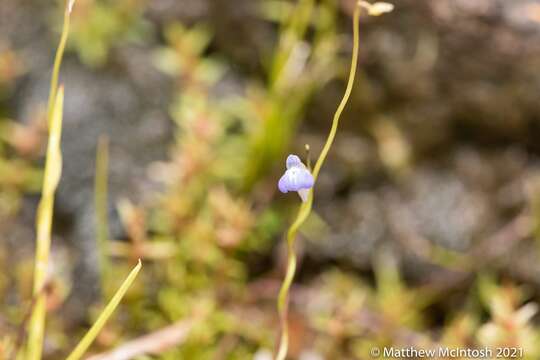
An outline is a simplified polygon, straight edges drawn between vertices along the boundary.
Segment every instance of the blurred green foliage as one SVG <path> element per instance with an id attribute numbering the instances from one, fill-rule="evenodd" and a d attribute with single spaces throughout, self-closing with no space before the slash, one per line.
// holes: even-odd
<path id="1" fill-rule="evenodd" d="M 78 54 L 83 62 L 90 66 L 99 66 L 105 63 L 112 48 L 116 45 L 124 43 L 134 43 L 139 42 L 151 32 L 151 25 L 142 16 L 147 0 L 121 0 L 117 1 L 107 0 L 78 0 L 77 5 L 77 10 L 74 14 L 72 21 L 72 33 L 70 42 L 71 46 Z"/>
<path id="2" fill-rule="evenodd" d="M 155 66 L 176 81 L 169 112 L 175 124 L 175 141 L 170 148 L 170 161 L 153 165 L 151 173 L 166 189 L 151 207 L 123 201 L 117 205 L 130 242 L 107 241 L 109 274 L 126 273 L 135 259 L 142 258 L 146 266 L 127 296 L 126 302 L 97 340 L 94 352 L 104 351 L 179 321 L 194 322 L 186 339 L 155 356 L 140 356 L 136 359 L 252 359 L 257 350 L 274 348 L 278 325 L 274 304 L 280 277 L 277 271 L 263 275 L 250 273 L 252 259 L 270 258 L 276 241 L 283 232 L 287 209 L 271 201 L 275 186 L 272 170 L 292 144 L 312 95 L 341 73 L 343 59 L 338 55 L 343 46 L 337 27 L 339 16 L 335 0 L 300 0 L 296 2 L 264 1 L 261 13 L 280 30 L 273 53 L 263 60 L 265 72 L 261 80 L 252 79 L 232 87 L 235 92 L 219 90 L 231 69 L 224 58 L 208 49 L 213 39 L 210 25 L 187 26 L 180 23 L 170 23 L 155 31 L 163 35 L 164 42 L 153 53 Z M 477 275 L 463 302 L 445 310 L 441 319 L 434 321 L 431 311 L 443 301 L 422 287 L 407 284 L 392 256 L 382 252 L 376 256 L 372 279 L 337 267 L 323 269 L 294 287 L 291 296 L 291 357 L 298 358 L 304 349 L 311 349 L 327 359 L 365 359 L 372 346 L 460 347 L 503 346 L 523 347 L 527 360 L 540 357 L 539 327 L 533 323 L 536 307 L 526 289 L 485 274 Z M 126 42 L 143 41 L 151 26 L 144 20 L 145 1 L 78 0 L 70 46 L 87 65 L 96 66 L 105 64 L 111 49 Z M 4 221 L 16 215 L 24 194 L 39 191 L 42 173 L 34 160 L 42 154 L 43 120 L 24 127 L 4 117 L 0 121 L 0 220 Z M 19 283 L 20 298 L 30 299 L 25 291 L 25 263 L 16 271 L 0 274 L 0 352 L 0 356 L 14 346 L 17 335 L 17 325 L 6 326 L 4 322 L 18 324 L 24 320 L 26 306 L 7 305 L 5 293 L 9 283 Z M 68 325 L 58 320 L 48 323 L 51 359 L 65 353 L 73 339 L 62 332 Z M 0 53 L 0 93 L 8 90 L 14 76 L 23 70 L 14 68 L 13 54 Z M 122 281 L 108 275 L 104 280 L 104 298 Z M 455 264 L 457 254 L 440 253 L 438 262 Z M 8 255 L 0 248 L 0 264 Z"/>
<path id="3" fill-rule="evenodd" d="M 341 65 L 337 53 L 340 48 L 341 42 L 336 30 L 336 4 L 332 1 L 323 1 L 317 4 L 312 0 L 301 0 L 292 6 L 286 2 L 270 2 L 266 4 L 264 13 L 277 20 L 280 27 L 278 42 L 267 64 L 267 80 L 265 84 L 256 84 L 248 96 L 247 112 L 254 125 L 251 130 L 248 151 L 249 158 L 245 170 L 245 186 L 251 187 L 272 169 L 284 156 L 291 142 L 306 106 L 314 93 L 323 87 L 338 74 Z"/>

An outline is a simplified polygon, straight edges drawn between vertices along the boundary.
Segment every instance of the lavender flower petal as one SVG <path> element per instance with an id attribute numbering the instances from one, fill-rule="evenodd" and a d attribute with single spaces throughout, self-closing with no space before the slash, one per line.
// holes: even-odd
<path id="1" fill-rule="evenodd" d="M 309 171 L 305 168 L 295 168 L 296 172 L 296 183 L 297 191 L 301 189 L 308 189 L 313 187 L 314 183 L 314 181 L 313 177 Z"/>
<path id="2" fill-rule="evenodd" d="M 295 155 L 289 155 L 286 161 L 287 169 L 284 174 L 280 179 L 278 183 L 278 188 L 283 194 L 292 191 L 298 192 L 304 202 L 307 197 L 307 191 L 313 187 L 314 183 L 314 179 L 311 173 L 301 161 L 299 157 Z"/>
<path id="3" fill-rule="evenodd" d="M 278 187 L 281 192 L 283 193 L 287 193 L 289 190 L 288 186 L 288 182 L 287 173 L 285 173 L 280 179 L 278 183 Z"/>
<path id="4" fill-rule="evenodd" d="M 292 154 L 288 156 L 286 162 L 286 168 L 289 169 L 290 169 L 297 166 L 304 167 L 304 166 L 300 159 L 297 155 Z"/>

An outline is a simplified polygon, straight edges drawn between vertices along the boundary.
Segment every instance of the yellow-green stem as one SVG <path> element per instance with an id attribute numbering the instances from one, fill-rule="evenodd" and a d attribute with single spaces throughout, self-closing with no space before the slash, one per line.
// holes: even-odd
<path id="1" fill-rule="evenodd" d="M 337 131 L 341 115 L 350 97 L 355 79 L 359 53 L 359 16 L 360 10 L 359 6 L 356 6 L 354 11 L 353 20 L 353 47 L 351 65 L 348 81 L 344 95 L 334 115 L 330 132 L 326 142 L 316 163 L 313 170 L 313 176 L 316 181 L 318 176 L 318 175 L 332 145 Z"/>
<path id="2" fill-rule="evenodd" d="M 66 360 L 79 360 L 90 346 L 114 311 L 135 279 L 142 266 L 140 259 L 137 264 L 133 269 L 109 302 L 99 316 L 95 322 L 78 344 Z"/>
<path id="3" fill-rule="evenodd" d="M 51 234 L 54 200 L 54 195 L 60 179 L 61 173 L 62 160 L 60 146 L 62 123 L 63 95 L 64 96 L 63 88 L 60 88 L 57 93 L 57 97 L 53 108 L 52 117 L 50 122 L 48 146 L 46 160 L 42 195 L 38 209 L 36 225 L 36 250 L 34 275 L 33 294 L 35 298 L 35 302 L 29 325 L 29 332 L 27 360 L 37 360 L 41 359 L 46 311 L 46 294 L 43 290 L 46 284 L 48 263 L 51 240 Z"/>
<path id="4" fill-rule="evenodd" d="M 58 88 L 58 83 L 60 67 L 62 62 L 64 52 L 69 32 L 71 11 L 74 1 L 75 0 L 68 0 L 65 9 L 64 13 L 63 26 L 60 40 L 55 56 L 51 80 L 50 87 L 47 111 L 47 119 L 50 123 L 52 116 L 53 108 Z"/>
<path id="5" fill-rule="evenodd" d="M 308 217 L 311 211 L 313 200 L 313 190 L 311 190 L 307 201 L 302 204 L 295 220 L 288 230 L 287 239 L 287 247 L 288 253 L 286 274 L 279 293 L 278 300 L 278 309 L 281 327 L 281 337 L 276 360 L 283 360 L 287 357 L 289 339 L 288 334 L 288 299 L 289 291 L 293 281 L 296 269 L 296 254 L 294 249 L 296 236 L 298 230 Z M 331 129 L 325 144 L 315 165 L 313 171 L 314 180 L 316 181 L 322 166 L 334 141 L 337 131 L 341 115 L 350 97 L 354 82 L 358 60 L 359 46 L 359 21 L 360 7 L 356 5 L 353 16 L 353 48 L 351 66 L 348 81 L 344 95 L 334 115 Z"/>
<path id="6" fill-rule="evenodd" d="M 49 95 L 47 113 L 47 121 L 49 129 L 49 137 L 45 168 L 42 196 L 38 209 L 36 224 L 36 248 L 33 291 L 35 300 L 28 328 L 28 343 L 26 355 L 26 360 L 39 360 L 42 356 L 43 341 L 46 313 L 46 295 L 43 290 L 46 284 L 47 271 L 51 240 L 51 234 L 54 200 L 54 195 L 61 175 L 62 161 L 60 145 L 63 111 L 63 105 L 64 93 L 63 88 L 58 89 L 58 80 L 60 67 L 69 31 L 69 20 L 74 0 L 68 0 L 65 7 L 62 33 L 55 57 Z"/>

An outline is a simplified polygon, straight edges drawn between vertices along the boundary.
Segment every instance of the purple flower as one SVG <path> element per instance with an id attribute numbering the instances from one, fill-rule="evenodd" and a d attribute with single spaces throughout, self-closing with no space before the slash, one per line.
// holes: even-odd
<path id="1" fill-rule="evenodd" d="M 299 157 L 295 155 L 288 155 L 286 162 L 286 170 L 284 175 L 280 179 L 278 183 L 278 188 L 282 193 L 286 193 L 290 191 L 297 191 L 302 201 L 306 201 L 309 193 L 309 189 L 313 188 L 314 182 L 313 176 L 307 168 L 301 161 Z"/>

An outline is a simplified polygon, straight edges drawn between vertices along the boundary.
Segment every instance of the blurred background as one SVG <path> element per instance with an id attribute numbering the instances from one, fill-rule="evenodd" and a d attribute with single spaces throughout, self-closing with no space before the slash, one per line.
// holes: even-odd
<path id="1" fill-rule="evenodd" d="M 305 143 L 310 145 L 313 160 L 319 155 L 345 84 L 352 47 L 351 17 L 353 0 L 76 0 L 61 80 L 66 90 L 63 140 L 63 174 L 56 200 L 49 286 L 45 358 L 61 359 L 79 339 L 139 257 L 145 267 L 122 304 L 90 350 L 94 359 L 270 359 L 276 344 L 279 326 L 275 303 L 285 264 L 284 234 L 300 202 L 296 194 L 283 195 L 276 190 L 287 153 L 296 153 L 306 160 Z M 335 143 L 315 188 L 314 211 L 298 237 L 299 268 L 290 297 L 291 360 L 368 359 L 371 346 L 475 348 L 505 346 L 521 348 L 525 359 L 540 358 L 540 328 L 537 315 L 540 285 L 540 0 L 395 0 L 395 12 L 380 18 L 360 17 L 360 70 Z M 0 353 L 2 360 L 22 341 L 31 301 L 36 208 L 39 201 L 47 136 L 45 110 L 53 59 L 62 23 L 63 2 L 50 0 L 1 0 L 0 9 Z M 107 351 L 117 348 L 124 357 L 115 357 Z"/>

